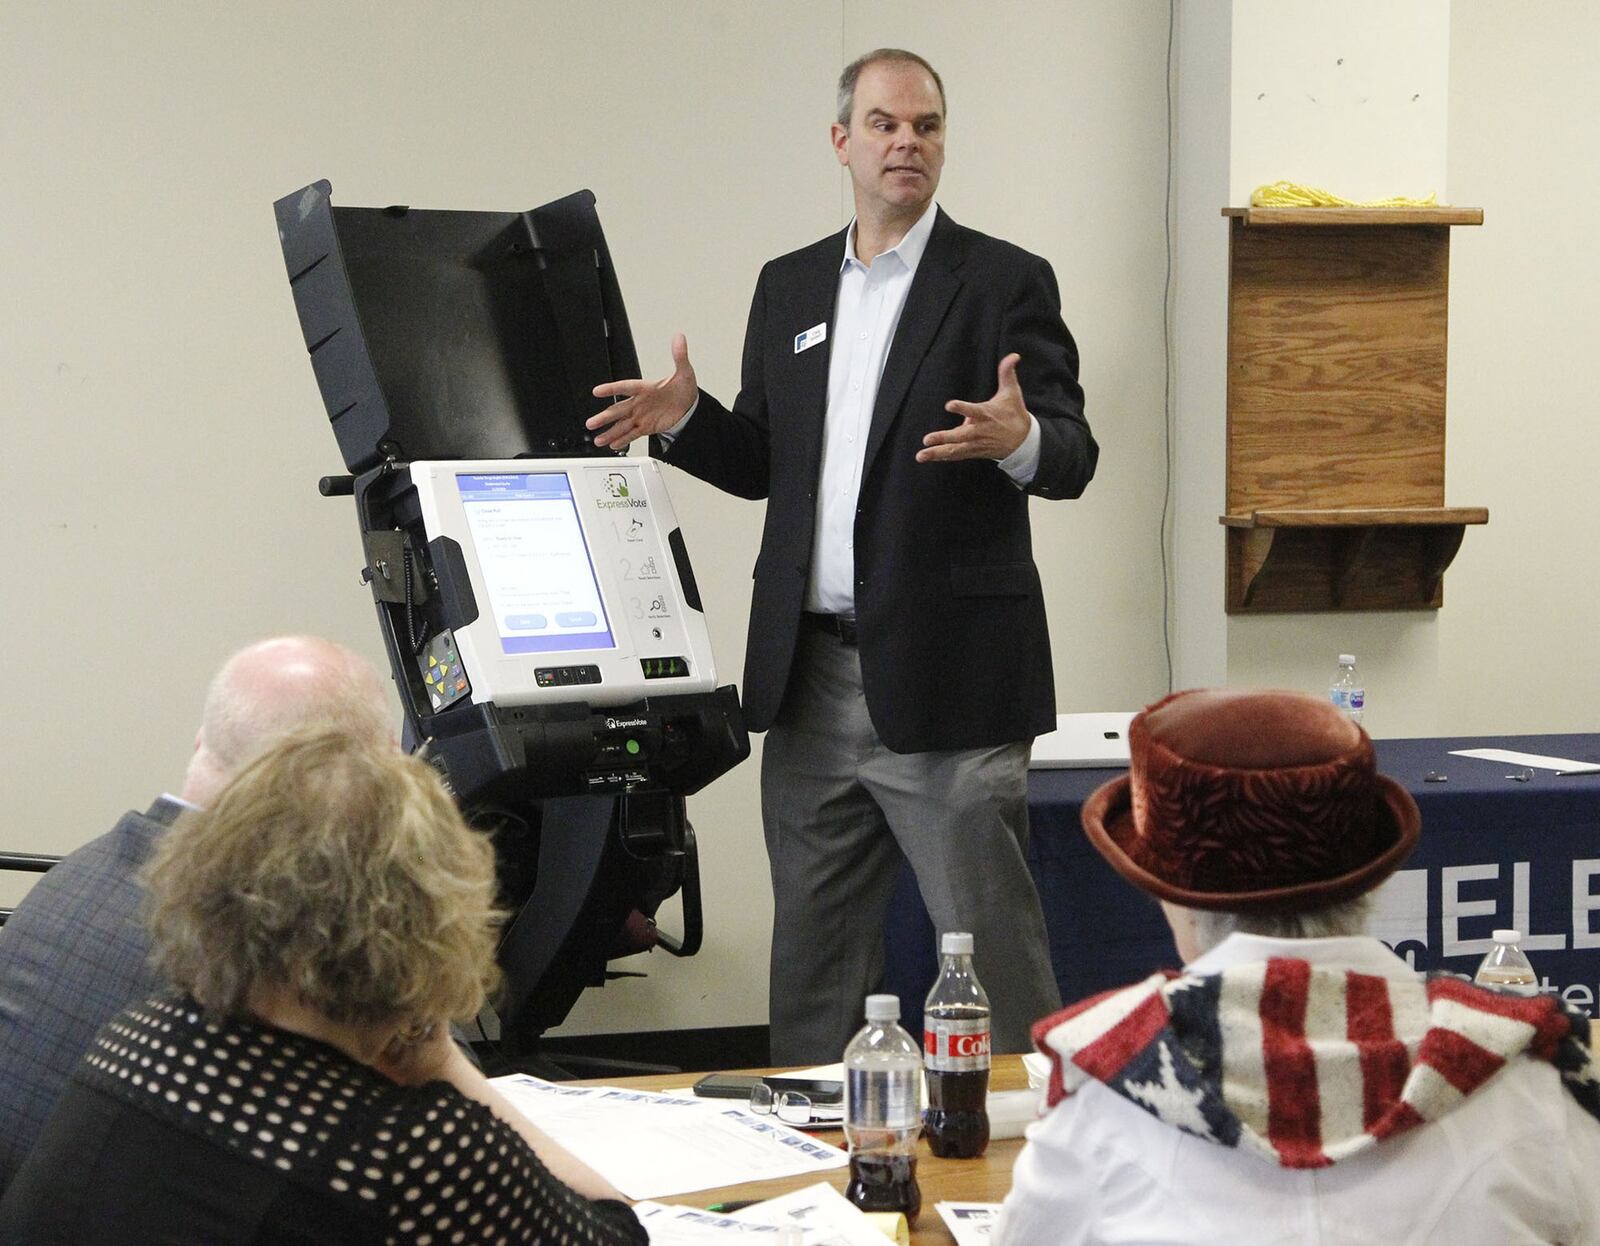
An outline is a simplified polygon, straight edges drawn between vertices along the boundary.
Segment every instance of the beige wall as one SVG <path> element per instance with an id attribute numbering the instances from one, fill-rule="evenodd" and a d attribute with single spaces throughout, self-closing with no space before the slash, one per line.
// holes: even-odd
<path id="1" fill-rule="evenodd" d="M 1169 539 L 1173 608 L 1171 623 L 1176 686 L 1213 686 L 1227 683 L 1227 617 L 1221 610 L 1225 569 L 1223 537 L 1216 518 L 1225 507 L 1225 446 L 1227 234 L 1219 209 L 1231 200 L 1230 179 L 1233 5 L 1230 0 L 1188 0 L 1177 13 L 1173 80 L 1174 168 L 1171 227 L 1175 260 L 1170 305 L 1172 341 L 1170 415 L 1174 485 Z"/>
<path id="2" fill-rule="evenodd" d="M 596 192 L 647 373 L 663 370 L 669 334 L 683 329 L 706 388 L 731 398 L 749 293 L 761 261 L 844 224 L 847 189 L 825 141 L 834 77 L 846 58 L 881 42 L 912 45 L 941 67 L 951 99 L 950 151 L 941 200 L 956 219 L 1010 238 L 1052 259 L 1081 349 L 1091 420 L 1104 449 L 1100 477 L 1080 503 L 1035 505 L 1036 549 L 1047 586 L 1063 709 L 1131 708 L 1164 690 L 1160 568 L 1165 4 L 1157 0 L 774 4 L 713 0 L 654 3 L 238 3 L 0 2 L 0 169 L 4 169 L 0 326 L 0 509 L 9 555 L 0 611 L 11 676 L 0 685 L 0 789 L 9 811 L 4 846 L 65 852 L 180 778 L 207 674 L 228 651 L 265 632 L 305 628 L 380 656 L 348 502 L 318 498 L 315 478 L 340 466 L 300 337 L 272 225 L 272 200 L 322 176 L 341 202 L 514 210 L 587 186 Z M 1575 49 L 1596 46 L 1596 17 L 1574 2 L 1533 23 L 1488 4 L 1457 4 L 1451 27 L 1450 190 L 1489 211 L 1489 225 L 1458 237 L 1454 271 L 1450 500 L 1491 506 L 1490 529 L 1469 534 L 1439 617 L 1279 621 L 1226 669 L 1316 688 L 1340 645 L 1387 653 L 1373 686 L 1376 724 L 1426 731 L 1584 727 L 1599 688 L 1583 642 L 1592 637 L 1597 585 L 1585 542 L 1596 439 L 1576 377 L 1593 320 L 1594 263 L 1579 216 L 1593 187 L 1595 94 Z M 651 978 L 588 993 L 566 1028 L 582 1032 L 764 1021 L 768 904 L 753 760 L 692 801 L 707 885 L 708 946 L 694 961 L 642 958 Z M 725 677 L 738 679 L 760 508 L 672 474 Z M 1221 495 L 1215 456 L 1178 455 L 1179 496 Z M 1204 500 L 1180 508 L 1179 551 L 1221 541 Z M 1183 626 L 1220 637 L 1220 577 Z M 1203 333 L 1209 267 L 1192 263 L 1191 308 Z"/>
<path id="3" fill-rule="evenodd" d="M 1358 201 L 1400 195 L 1419 197 L 1445 190 L 1449 63 L 1450 0 L 1344 0 L 1335 6 L 1314 0 L 1232 0 L 1231 65 L 1232 142 L 1230 180 L 1233 202 L 1242 205 L 1255 187 L 1281 180 L 1312 184 Z"/>
<path id="4" fill-rule="evenodd" d="M 1447 607 L 1439 619 L 1437 722 L 1452 732 L 1600 730 L 1600 556 L 1596 552 L 1600 487 L 1600 431 L 1593 380 L 1600 329 L 1600 251 L 1594 243 L 1591 208 L 1600 198 L 1600 93 L 1592 67 L 1600 45 L 1600 8 L 1581 0 L 1541 4 L 1536 11 L 1479 0 L 1456 0 L 1451 27 L 1450 185 L 1455 201 L 1485 207 L 1485 225 L 1453 237 L 1447 475 L 1452 502 L 1490 507 L 1490 525 L 1470 534 L 1446 582 Z"/>

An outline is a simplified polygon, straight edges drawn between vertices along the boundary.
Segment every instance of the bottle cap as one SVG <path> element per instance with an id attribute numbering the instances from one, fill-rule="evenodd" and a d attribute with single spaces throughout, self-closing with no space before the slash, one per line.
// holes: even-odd
<path id="1" fill-rule="evenodd" d="M 941 936 L 940 947 L 941 955 L 972 955 L 974 948 L 974 942 L 973 935 L 968 932 L 946 932 Z"/>
<path id="2" fill-rule="evenodd" d="M 891 994 L 876 994 L 865 997 L 865 1016 L 868 1021 L 897 1021 L 900 1015 L 900 1006 L 898 996 Z"/>
<path id="3" fill-rule="evenodd" d="M 1352 654 L 1345 653 L 1339 655 L 1338 660 L 1339 664 L 1344 665 L 1354 665 L 1356 662 L 1356 657 Z"/>
<path id="4" fill-rule="evenodd" d="M 1495 929 L 1492 933 L 1493 941 L 1499 944 L 1519 945 L 1522 935 L 1517 929 Z"/>

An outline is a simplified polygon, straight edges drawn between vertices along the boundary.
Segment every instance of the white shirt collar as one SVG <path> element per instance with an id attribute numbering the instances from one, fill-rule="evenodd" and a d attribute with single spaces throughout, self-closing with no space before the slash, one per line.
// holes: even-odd
<path id="1" fill-rule="evenodd" d="M 1388 976 L 1415 977 L 1407 963 L 1392 952 L 1380 941 L 1369 936 L 1348 936 L 1300 939 L 1271 938 L 1237 931 L 1186 966 L 1185 973 L 1198 975 L 1213 974 L 1238 965 L 1264 962 L 1272 958 L 1289 957 L 1320 965 L 1330 965 Z"/>
<path id="2" fill-rule="evenodd" d="M 896 246 L 874 257 L 874 262 L 888 256 L 896 256 L 908 272 L 914 272 L 924 254 L 937 212 L 937 204 L 931 200 L 926 210 Z M 856 256 L 855 249 L 857 220 L 853 217 L 846 234 L 840 266 L 841 271 L 852 263 L 866 267 Z"/>

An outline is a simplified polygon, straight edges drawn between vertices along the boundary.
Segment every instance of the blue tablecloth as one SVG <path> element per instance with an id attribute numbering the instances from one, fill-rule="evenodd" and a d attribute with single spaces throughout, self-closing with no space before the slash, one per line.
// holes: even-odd
<path id="1" fill-rule="evenodd" d="M 1600 775 L 1562 777 L 1541 768 L 1526 783 L 1507 777 L 1516 766 L 1450 755 L 1459 749 L 1498 748 L 1600 763 L 1600 733 L 1376 741 L 1379 769 L 1407 786 L 1423 814 L 1423 835 L 1410 861 L 1376 896 L 1372 930 L 1419 968 L 1471 973 L 1489 946 L 1491 930 L 1510 925 L 1523 931 L 1527 953 L 1547 985 L 1593 1015 L 1600 990 Z M 1115 770 L 1052 770 L 1030 774 L 1030 865 L 1043 901 L 1054 970 L 1067 1003 L 1179 963 L 1157 904 L 1116 875 L 1083 836 L 1078 816 L 1085 798 L 1099 785 L 1122 772 Z M 884 989 L 900 996 L 905 1027 L 918 1034 L 922 1003 L 936 970 L 935 935 L 908 869 L 903 871 L 887 928 L 888 961 Z"/>

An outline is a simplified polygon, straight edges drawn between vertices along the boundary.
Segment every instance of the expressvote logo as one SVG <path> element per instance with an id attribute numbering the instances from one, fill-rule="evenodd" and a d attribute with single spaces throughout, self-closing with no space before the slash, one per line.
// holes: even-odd
<path id="1" fill-rule="evenodd" d="M 634 508 L 643 509 L 649 507 L 646 498 L 631 496 L 628 478 L 622 472 L 610 472 L 602 479 L 601 484 L 607 497 L 598 497 L 595 503 L 598 509 L 607 510 L 622 508 Z"/>
<path id="2" fill-rule="evenodd" d="M 1559 992 L 1566 1001 L 1593 1016 L 1600 991 L 1600 858 L 1459 864 L 1399 871 L 1374 892 L 1369 929 L 1417 969 L 1471 973 L 1493 945 L 1492 930 L 1509 926 L 1522 932 L 1522 945 L 1546 989 Z"/>

